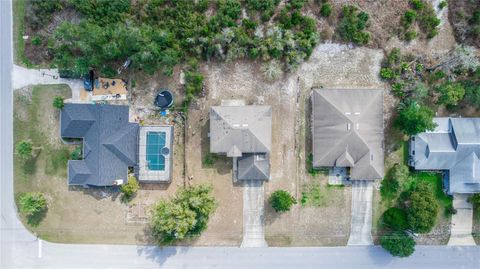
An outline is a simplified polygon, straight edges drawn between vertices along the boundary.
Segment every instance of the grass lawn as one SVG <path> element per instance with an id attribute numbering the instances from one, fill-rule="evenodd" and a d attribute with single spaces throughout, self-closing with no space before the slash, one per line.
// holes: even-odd
<path id="1" fill-rule="evenodd" d="M 23 65 L 30 67 L 32 66 L 32 63 L 26 58 L 24 53 L 25 47 L 25 43 L 23 38 L 25 29 L 25 18 L 26 0 L 13 0 L 13 31 L 14 53 L 14 60 L 16 64 Z"/>
<path id="2" fill-rule="evenodd" d="M 419 244 L 446 244 L 449 237 L 449 226 L 451 217 L 447 214 L 445 214 L 446 208 L 452 205 L 452 197 L 445 194 L 443 188 L 442 176 L 440 173 L 424 172 L 411 172 L 411 179 L 406 182 L 399 182 L 399 186 L 403 186 L 404 191 L 408 189 L 419 182 L 424 181 L 428 183 L 439 205 L 439 209 L 435 226 L 429 234 L 420 235 L 418 241 Z M 389 195 L 382 197 L 379 191 L 374 191 L 374 205 L 372 234 L 376 240 L 383 232 L 382 227 L 379 226 L 379 221 L 384 211 L 391 207 L 396 205 L 397 201 L 398 195 L 394 196 Z M 392 168 L 394 164 L 402 162 L 406 164 L 408 156 L 408 142 L 404 141 L 393 153 L 389 154 L 385 162 L 387 173 Z"/>

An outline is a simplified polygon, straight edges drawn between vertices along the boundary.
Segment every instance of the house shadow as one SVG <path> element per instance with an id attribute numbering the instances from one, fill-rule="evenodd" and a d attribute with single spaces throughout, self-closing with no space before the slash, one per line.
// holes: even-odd
<path id="1" fill-rule="evenodd" d="M 109 198 L 113 201 L 116 201 L 119 197 L 121 194 L 120 189 L 121 188 L 112 186 L 113 187 L 95 187 L 93 186 L 87 187 L 76 185 L 69 185 L 68 188 L 69 191 L 74 191 L 81 192 L 86 195 L 88 195 L 98 200 Z"/>
<path id="2" fill-rule="evenodd" d="M 202 161 L 201 159 L 203 169 L 215 169 L 219 175 L 224 175 L 232 172 L 232 168 L 233 164 L 232 162 L 232 158 L 222 155 L 210 153 L 210 140 L 209 135 L 210 121 L 209 118 L 201 128 L 201 155 Z"/>
<path id="3" fill-rule="evenodd" d="M 313 169 L 313 153 L 312 138 L 313 140 L 312 133 L 312 126 L 311 122 L 312 118 L 311 112 L 312 114 L 312 104 L 311 93 L 312 93 L 314 89 L 313 88 L 310 92 L 310 96 L 307 98 L 305 98 L 305 105 L 304 103 L 305 111 L 304 119 L 305 121 L 305 129 L 304 133 L 305 133 L 304 137 L 305 141 L 304 140 L 305 158 L 304 167 L 307 172 Z"/>

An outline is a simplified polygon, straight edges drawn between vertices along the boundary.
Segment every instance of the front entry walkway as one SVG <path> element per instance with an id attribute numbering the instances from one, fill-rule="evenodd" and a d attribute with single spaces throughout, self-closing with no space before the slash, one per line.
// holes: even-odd
<path id="1" fill-rule="evenodd" d="M 373 181 L 361 181 L 357 180 L 352 182 L 352 195 L 351 218 L 351 225 L 350 236 L 348 241 L 348 245 L 372 245 L 373 242 L 371 234 L 372 222 L 372 208 L 373 186 Z"/>
<path id="2" fill-rule="evenodd" d="M 266 247 L 267 245 L 264 233 L 264 187 L 262 181 L 249 180 L 244 182 L 243 209 L 243 239 L 241 247 Z"/>
<path id="3" fill-rule="evenodd" d="M 475 242 L 472 236 L 473 214 L 473 209 L 472 205 L 467 200 L 470 195 L 466 194 L 454 194 L 453 203 L 454 208 L 457 210 L 457 214 L 452 215 L 451 224 L 451 233 L 448 245 L 475 245 Z"/>

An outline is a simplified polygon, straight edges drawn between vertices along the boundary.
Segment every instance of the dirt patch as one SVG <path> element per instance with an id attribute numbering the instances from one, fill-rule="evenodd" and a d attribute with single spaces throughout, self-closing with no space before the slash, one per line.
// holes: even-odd
<path id="1" fill-rule="evenodd" d="M 453 26 L 455 37 L 459 43 L 471 45 L 478 47 L 480 47 L 480 35 L 475 36 L 468 32 L 472 30 L 473 26 L 469 26 L 469 21 L 472 17 L 473 13 L 480 10 L 480 4 L 478 1 L 464 0 L 448 0 L 448 9 L 450 10 L 448 18 Z"/>

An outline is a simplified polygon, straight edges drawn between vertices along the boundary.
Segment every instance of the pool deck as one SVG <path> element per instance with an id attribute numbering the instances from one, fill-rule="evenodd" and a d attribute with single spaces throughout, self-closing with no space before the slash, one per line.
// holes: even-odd
<path id="1" fill-rule="evenodd" d="M 139 147 L 139 157 L 138 178 L 140 182 L 149 183 L 170 182 L 171 178 L 171 173 L 173 166 L 173 133 L 174 129 L 173 126 L 140 126 Z M 162 155 L 165 157 L 165 168 L 163 171 L 159 170 L 149 170 L 148 167 L 146 152 L 147 144 L 147 132 L 163 132 L 166 134 L 165 141 L 165 147 L 169 148 L 170 152 L 166 155 Z"/>

